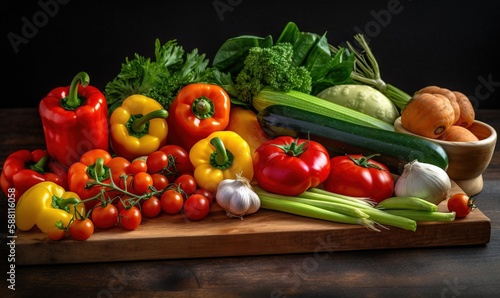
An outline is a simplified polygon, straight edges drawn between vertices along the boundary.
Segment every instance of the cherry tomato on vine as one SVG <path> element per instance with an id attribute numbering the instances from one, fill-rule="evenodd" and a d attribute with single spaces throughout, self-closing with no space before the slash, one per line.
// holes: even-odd
<path id="1" fill-rule="evenodd" d="M 150 191 L 149 187 L 153 185 L 153 180 L 150 174 L 149 174 L 145 172 L 141 172 L 134 175 L 133 180 L 133 188 L 134 192 L 138 194 L 142 194 L 146 193 Z"/>
<path id="2" fill-rule="evenodd" d="M 208 199 L 209 203 L 212 204 L 214 196 L 209 190 L 203 188 L 199 188 L 193 193 L 198 194 L 200 194 L 204 196 Z"/>
<path id="3" fill-rule="evenodd" d="M 157 190 L 161 190 L 168 186 L 169 182 L 169 181 L 165 175 L 158 173 L 152 173 L 151 176 L 153 180 L 153 185 Z"/>
<path id="4" fill-rule="evenodd" d="M 184 193 L 186 197 L 187 197 L 195 192 L 197 188 L 197 183 L 193 175 L 189 174 L 182 174 L 177 179 L 176 178 L 174 183 L 179 186 Z"/>
<path id="5" fill-rule="evenodd" d="M 113 204 L 109 203 L 104 206 L 99 202 L 94 208 L 91 213 L 91 219 L 95 226 L 96 227 L 102 229 L 107 229 L 111 228 L 115 226 L 117 222 L 119 212 L 117 207 Z"/>
<path id="6" fill-rule="evenodd" d="M 183 198 L 182 194 L 174 189 L 167 189 L 162 195 L 160 199 L 162 209 L 165 213 L 173 215 L 178 213 L 182 210 L 184 202 L 184 198 Z"/>
<path id="7" fill-rule="evenodd" d="M 150 173 L 157 173 L 162 172 L 164 168 L 168 167 L 168 157 L 167 153 L 158 150 L 153 152 L 148 155 L 146 162 L 149 174 Z"/>
<path id="8" fill-rule="evenodd" d="M 116 206 L 118 210 L 118 212 L 120 212 L 124 209 L 128 208 L 131 206 L 132 200 L 129 196 L 125 196 L 117 200 Z"/>
<path id="9" fill-rule="evenodd" d="M 157 198 L 159 197 L 153 196 L 141 202 L 141 211 L 143 216 L 148 218 L 152 218 L 157 217 L 160 213 L 162 209 L 160 199 Z"/>
<path id="10" fill-rule="evenodd" d="M 141 211 L 135 206 L 130 207 L 130 208 L 121 210 L 119 216 L 119 221 L 122 227 L 123 228 L 127 230 L 133 230 L 135 229 L 141 224 L 142 220 L 142 216 Z"/>
<path id="11" fill-rule="evenodd" d="M 70 225 L 69 231 L 72 238 L 76 240 L 83 241 L 88 239 L 94 232 L 94 225 L 90 218 L 86 218 L 84 219 L 74 219 Z"/>
<path id="12" fill-rule="evenodd" d="M 61 240 L 65 235 L 65 231 L 66 230 L 58 228 L 55 224 L 53 226 L 49 226 L 48 231 L 48 235 L 49 239 L 54 240 Z"/>
<path id="13" fill-rule="evenodd" d="M 469 196 L 464 193 L 456 193 L 449 198 L 447 204 L 448 210 L 451 212 L 455 212 L 457 218 L 463 218 L 470 214 L 470 212 L 476 208 L 475 204 L 474 203 L 474 199 L 469 197 Z"/>
<path id="14" fill-rule="evenodd" d="M 202 220 L 209 214 L 210 204 L 208 200 L 205 196 L 198 194 L 191 194 L 187 199 L 184 204 L 184 214 L 191 220 Z"/>
<path id="15" fill-rule="evenodd" d="M 136 159 L 134 160 L 133 160 L 128 168 L 128 172 L 133 175 L 137 174 L 141 172 L 147 172 L 147 164 L 145 160 L 141 159 Z"/>
<path id="16" fill-rule="evenodd" d="M 194 171 L 193 166 L 189 158 L 189 153 L 183 148 L 179 146 L 171 144 L 167 144 L 158 150 L 164 152 L 173 160 L 173 164 L 169 164 L 168 172 L 175 177 L 177 177 L 185 173 L 190 173 Z"/>

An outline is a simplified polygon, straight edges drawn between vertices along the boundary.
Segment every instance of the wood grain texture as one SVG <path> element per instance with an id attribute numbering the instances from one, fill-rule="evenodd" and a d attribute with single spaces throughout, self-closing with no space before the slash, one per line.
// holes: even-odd
<path id="1" fill-rule="evenodd" d="M 37 264 L 125 261 L 186 258 L 217 257 L 274 254 L 303 253 L 322 251 L 338 251 L 416 247 L 424 247 L 485 244 L 489 242 L 491 230 L 490 220 L 479 209 L 464 219 L 447 222 L 431 222 L 419 223 L 415 232 L 392 227 L 375 232 L 361 226 L 335 223 L 313 219 L 262 209 L 242 220 L 235 218 L 228 218 L 218 205 L 213 205 L 210 214 L 203 221 L 189 221 L 182 213 L 174 216 L 163 214 L 155 219 L 145 219 L 138 229 L 131 231 L 126 231 L 118 227 L 108 230 L 97 230 L 92 237 L 83 242 L 70 239 L 59 241 L 51 241 L 47 235 L 36 229 L 17 233 L 17 263 L 22 265 Z M 453 183 L 452 193 L 461 192 L 460 188 Z M 440 205 L 440 211 L 446 211 L 446 205 L 444 201 Z M 75 254 L 65 254 L 66 250 L 76 252 Z M 95 250 L 102 252 L 94 255 Z"/>

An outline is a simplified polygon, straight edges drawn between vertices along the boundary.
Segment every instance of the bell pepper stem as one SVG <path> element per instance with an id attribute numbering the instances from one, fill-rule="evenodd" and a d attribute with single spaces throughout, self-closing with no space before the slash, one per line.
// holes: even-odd
<path id="1" fill-rule="evenodd" d="M 73 79 L 70 85 L 70 88 L 67 97 L 63 99 L 61 104 L 65 109 L 70 110 L 74 110 L 80 106 L 81 104 L 81 100 L 78 95 L 78 85 L 80 82 L 83 87 L 87 87 L 89 84 L 90 80 L 89 75 L 85 72 L 79 72 Z"/>
<path id="2" fill-rule="evenodd" d="M 39 173 L 42 173 L 46 171 L 44 169 L 49 159 L 48 155 L 44 156 L 37 162 L 29 167 L 31 169 Z"/>
<path id="3" fill-rule="evenodd" d="M 192 107 L 192 111 L 195 116 L 200 119 L 206 119 L 212 117 L 214 114 L 214 103 L 209 98 L 205 96 L 201 96 L 193 101 Z"/>
<path id="4" fill-rule="evenodd" d="M 146 123 L 153 119 L 159 118 L 166 119 L 168 116 L 168 111 L 164 109 L 159 109 L 161 110 L 157 110 L 147 113 L 149 114 L 144 115 L 141 117 L 134 120 L 131 126 L 132 130 L 136 133 L 140 133 L 144 130 L 146 129 Z"/>
<path id="5" fill-rule="evenodd" d="M 210 144 L 215 147 L 215 151 L 211 154 L 210 159 L 210 163 L 213 167 L 218 169 L 225 170 L 229 168 L 233 164 L 234 158 L 233 154 L 225 148 L 223 141 L 219 137 L 215 137 L 210 140 Z"/>
<path id="6" fill-rule="evenodd" d="M 225 148 L 224 144 L 220 138 L 216 137 L 210 140 L 210 144 L 214 146 L 216 151 L 214 152 L 216 153 L 215 158 L 215 162 L 219 165 L 223 165 L 227 163 L 229 159 L 227 152 Z"/>
<path id="7" fill-rule="evenodd" d="M 61 209 L 66 211 L 69 212 L 69 205 L 75 205 L 80 203 L 80 200 L 76 198 L 61 198 L 55 195 L 53 195 L 52 198 L 52 207 L 57 209 Z"/>

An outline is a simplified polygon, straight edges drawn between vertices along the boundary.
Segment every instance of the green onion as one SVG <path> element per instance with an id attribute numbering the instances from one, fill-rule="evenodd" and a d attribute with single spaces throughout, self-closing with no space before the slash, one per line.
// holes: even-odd
<path id="1" fill-rule="evenodd" d="M 387 225 L 401 228 L 407 230 L 415 231 L 417 226 L 414 220 L 400 216 L 391 214 L 375 208 L 370 204 L 362 200 L 357 201 L 358 199 L 354 197 L 343 196 L 333 193 L 329 195 L 307 191 L 295 197 L 276 194 L 265 191 L 257 186 L 253 189 L 261 199 L 261 208 L 275 210 L 314 218 L 325 219 L 323 216 L 325 211 L 334 213 L 341 216 L 336 217 L 331 217 L 330 221 L 345 223 L 355 223 L 367 226 L 365 222 L 359 220 L 363 219 L 372 221 L 367 227 L 372 230 L 380 231 L 374 225 Z M 361 213 L 354 211 L 354 209 L 358 209 Z M 318 192 L 322 191 L 318 189 L 314 190 Z M 306 210 L 298 210 L 303 207 Z M 347 212 L 351 215 L 342 214 Z M 346 205 L 340 209 L 341 205 Z M 364 217 L 368 214 L 369 218 Z"/>
<path id="2" fill-rule="evenodd" d="M 445 221 L 454 221 L 456 216 L 455 212 L 441 212 L 423 211 L 411 210 L 395 209 L 390 210 L 385 210 L 385 212 L 395 215 L 404 217 L 412 219 L 418 222 L 424 222 Z"/>
<path id="3" fill-rule="evenodd" d="M 381 120 L 358 111 L 339 105 L 316 96 L 293 90 L 285 92 L 275 90 L 270 87 L 264 87 L 259 93 L 255 95 L 252 101 L 252 105 L 257 111 L 261 111 L 267 107 L 273 105 L 279 105 L 290 106 L 295 108 L 312 112 L 325 116 L 368 127 L 394 131 L 394 126 Z"/>
<path id="4" fill-rule="evenodd" d="M 375 227 L 375 223 L 371 220 L 366 218 L 359 218 L 327 210 L 322 208 L 299 202 L 294 201 L 290 199 L 278 199 L 261 193 L 259 196 L 261 200 L 261 208 L 283 212 L 306 217 L 341 223 L 362 225 L 370 230 L 377 231 L 381 231 Z"/>
<path id="5" fill-rule="evenodd" d="M 431 211 L 433 212 L 438 211 L 438 206 L 433 203 L 417 197 L 391 197 L 384 200 L 377 204 L 376 208 L 381 209 L 407 209 L 412 210 Z"/>

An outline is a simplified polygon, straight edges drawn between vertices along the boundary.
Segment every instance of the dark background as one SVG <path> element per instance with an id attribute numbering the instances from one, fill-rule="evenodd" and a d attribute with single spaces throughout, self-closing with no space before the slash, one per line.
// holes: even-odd
<path id="1" fill-rule="evenodd" d="M 176 1 L 126 1 L 42 0 L 38 1 L 2 1 L 2 58 L 3 86 L 1 107 L 34 107 L 52 88 L 68 85 L 78 71 L 88 71 L 92 85 L 104 91 L 104 86 L 117 75 L 126 57 L 131 57 L 136 53 L 153 58 L 155 38 L 159 38 L 162 43 L 174 38 L 188 51 L 197 48 L 211 60 L 221 44 L 228 38 L 244 34 L 263 36 L 272 35 L 275 40 L 288 21 L 294 21 L 301 30 L 321 34 L 326 32 L 330 44 L 338 45 L 347 40 L 353 42 L 353 35 L 362 32 L 370 41 L 370 45 L 379 63 L 383 79 L 411 94 L 418 89 L 427 85 L 435 85 L 463 92 L 471 98 L 475 108 L 499 108 L 500 80 L 499 63 L 500 1 L 438 1 L 396 0 L 373 1 L 260 1 L 240 0 Z M 27 39 L 16 47 L 8 38 L 16 35 Z M 31 32 L 27 23 L 31 23 Z"/>

